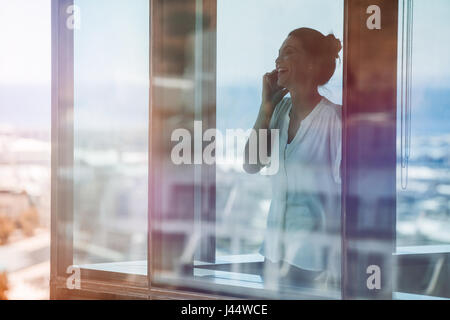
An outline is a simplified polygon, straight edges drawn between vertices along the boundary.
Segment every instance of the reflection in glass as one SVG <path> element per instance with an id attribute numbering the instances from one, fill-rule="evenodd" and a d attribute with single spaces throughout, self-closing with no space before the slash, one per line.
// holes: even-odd
<path id="1" fill-rule="evenodd" d="M 250 175 L 243 170 L 244 147 L 261 105 L 262 75 L 274 69 L 280 46 L 290 31 L 305 25 L 327 35 L 331 32 L 339 39 L 343 39 L 343 1 L 286 1 L 281 5 L 274 1 L 217 1 L 217 11 L 211 1 L 156 1 L 154 8 L 154 41 L 152 89 L 152 142 L 154 153 L 151 160 L 152 195 L 160 203 L 152 202 L 152 263 L 154 283 L 196 288 L 209 291 L 226 291 L 233 295 L 292 296 L 307 294 L 314 296 L 340 296 L 338 283 L 325 290 L 309 288 L 300 280 L 302 275 L 297 272 L 295 280 L 282 283 L 276 278 L 282 268 L 263 263 L 265 258 L 260 252 L 266 234 L 269 211 L 274 194 L 269 177 L 261 174 Z M 330 105 L 342 105 L 342 64 L 336 59 L 337 65 L 333 77 L 318 91 Z M 216 143 L 214 164 L 206 163 L 202 153 L 212 141 Z M 340 247 L 340 235 L 333 229 L 333 238 L 323 233 L 319 240 Z M 217 129 L 214 138 L 206 139 L 204 135 L 210 129 Z M 173 154 L 184 161 L 177 164 L 173 161 Z M 337 222 L 340 209 L 335 208 Z"/>
<path id="2" fill-rule="evenodd" d="M 450 250 L 450 127 L 448 119 L 450 119 L 450 90 L 448 86 L 450 78 L 450 63 L 448 57 L 450 53 L 450 45 L 446 39 L 450 30 L 450 3 L 444 0 L 428 1 L 400 1 L 400 22 L 399 33 L 402 37 L 399 46 L 400 51 L 399 60 L 397 143 L 397 252 L 400 258 L 404 256 L 408 257 L 403 264 L 404 269 L 396 275 L 399 291 L 429 296 L 449 297 L 448 255 Z"/>
<path id="3" fill-rule="evenodd" d="M 265 263 L 280 264 L 280 280 L 293 284 L 313 286 L 326 284 L 332 276 L 336 282 L 340 276 L 340 243 L 339 239 L 340 225 L 340 199 L 341 179 L 340 175 L 341 155 L 341 108 L 319 94 L 318 88 L 326 84 L 333 75 L 336 67 L 336 60 L 342 47 L 340 41 L 331 34 L 326 36 L 316 30 L 308 28 L 298 28 L 291 32 L 281 46 L 274 70 L 264 75 L 261 107 L 254 128 L 256 132 L 271 129 L 271 135 L 276 134 L 278 141 L 273 142 L 272 137 L 265 139 L 260 136 L 253 140 L 259 140 L 258 149 L 249 138 L 246 146 L 244 168 L 247 173 L 255 174 L 265 167 L 277 166 L 272 173 L 272 196 L 263 245 L 259 251 L 265 258 Z M 263 165 L 261 158 L 261 143 L 271 143 L 270 166 Z M 251 153 L 259 151 L 259 158 L 251 161 Z M 290 97 L 284 98 L 289 93 Z"/>
<path id="4" fill-rule="evenodd" d="M 149 62 L 149 14 L 148 1 L 141 0 L 130 2 L 115 0 L 102 0 L 98 1 L 78 0 L 73 3 L 79 8 L 78 26 L 74 31 L 74 82 L 75 90 L 74 113 L 74 241 L 74 263 L 80 265 L 102 264 L 117 262 L 127 262 L 147 259 L 147 161 Z M 145 263 L 143 266 L 138 273 L 146 273 Z M 131 272 L 135 272 L 136 268 L 130 268 Z"/>
<path id="5" fill-rule="evenodd" d="M 450 77 L 450 65 L 447 58 L 450 51 L 450 46 L 443 40 L 450 30 L 450 25 L 446 17 L 450 12 L 450 4 L 446 1 L 435 1 L 432 5 L 424 1 L 414 1 L 414 10 L 410 19 L 412 36 L 409 40 L 411 45 L 411 64 L 410 102 L 411 106 L 408 113 L 401 114 L 401 106 L 409 102 L 404 98 L 400 101 L 402 95 L 399 91 L 398 126 L 398 163 L 397 224 L 397 246 L 411 246 L 445 244 L 450 244 L 450 173 L 449 138 L 450 128 L 448 122 L 450 115 L 449 101 L 450 93 L 446 85 Z M 399 66 L 406 68 L 407 52 L 404 48 L 404 55 L 399 57 Z M 401 155 L 410 156 L 407 164 L 400 159 Z M 402 16 L 406 20 L 408 16 L 405 6 Z M 401 128 L 407 128 L 409 123 L 411 128 L 402 134 Z M 403 31 L 405 43 L 407 33 Z"/>

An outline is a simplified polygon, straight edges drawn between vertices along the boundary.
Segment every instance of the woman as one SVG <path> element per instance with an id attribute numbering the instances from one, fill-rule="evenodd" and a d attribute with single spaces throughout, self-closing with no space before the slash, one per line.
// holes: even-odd
<path id="1" fill-rule="evenodd" d="M 276 63 L 276 69 L 264 75 L 263 84 L 262 104 L 254 128 L 256 133 L 261 129 L 279 129 L 279 170 L 272 178 L 272 200 L 268 217 L 265 238 L 260 253 L 265 256 L 266 267 L 278 269 L 281 280 L 290 284 L 297 282 L 303 285 L 315 285 L 325 279 L 339 279 L 340 267 L 340 172 L 341 150 L 341 108 L 319 94 L 318 88 L 326 84 L 334 74 L 339 53 L 342 48 L 340 41 L 332 35 L 325 36 L 316 30 L 305 28 L 293 30 L 282 45 Z M 250 174 L 258 173 L 264 166 L 259 158 L 254 165 L 249 160 L 249 140 L 246 144 L 244 170 Z M 271 141 L 270 131 L 266 143 L 270 155 Z M 284 98 L 289 91 L 291 98 Z"/>

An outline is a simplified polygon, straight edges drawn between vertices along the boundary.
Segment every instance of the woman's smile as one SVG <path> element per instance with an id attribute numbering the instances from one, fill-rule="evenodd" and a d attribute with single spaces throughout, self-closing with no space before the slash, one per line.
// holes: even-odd
<path id="1" fill-rule="evenodd" d="M 278 79 L 277 83 L 279 86 L 283 86 L 287 80 L 287 77 L 289 73 L 289 69 L 283 66 L 277 66 L 276 68 Z"/>
<path id="2" fill-rule="evenodd" d="M 280 67 L 276 69 L 278 70 L 277 71 L 279 76 L 288 72 L 289 70 L 286 68 Z"/>

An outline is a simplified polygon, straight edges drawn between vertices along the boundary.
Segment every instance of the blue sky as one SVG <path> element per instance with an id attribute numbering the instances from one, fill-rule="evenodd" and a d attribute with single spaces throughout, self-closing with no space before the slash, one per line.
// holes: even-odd
<path id="1" fill-rule="evenodd" d="M 450 43 L 449 39 L 450 29 L 450 1 L 446 0 L 414 0 L 414 49 L 413 53 L 414 85 L 418 86 L 429 85 L 427 86 L 450 88 Z"/>
<path id="2" fill-rule="evenodd" d="M 218 59 L 224 81 L 236 80 L 236 71 L 239 70 L 240 81 L 259 79 L 259 75 L 272 67 L 279 47 L 289 31 L 300 26 L 307 26 L 315 28 L 325 33 L 334 32 L 342 39 L 342 1 L 331 0 L 297 1 L 251 0 L 227 0 L 218 2 L 219 22 L 219 31 Z M 1 42 L 7 45 L 0 51 L 0 83 L 48 83 L 50 79 L 50 0 L 0 0 L 0 36 Z M 81 7 L 83 24 L 80 33 L 84 44 L 94 45 L 105 51 L 117 49 L 106 31 L 101 38 L 91 30 L 104 31 L 109 30 L 110 35 L 132 30 L 122 28 L 126 21 L 141 19 L 140 24 L 145 25 L 143 15 L 137 15 L 145 9 L 147 1 L 135 0 L 132 6 L 130 1 L 116 0 L 98 0 L 94 1 L 78 0 L 74 2 Z M 100 15 L 93 13 L 93 9 L 104 12 L 101 16 L 104 20 L 96 19 Z M 243 56 L 249 59 L 237 66 L 235 61 L 242 61 Z M 130 60 L 121 59 L 129 67 Z M 310 12 L 320 12 L 320 18 Z M 128 37 L 131 41 L 140 36 Z M 274 15 L 284 19 L 273 19 Z M 135 28 L 133 35 L 140 31 Z M 102 72 L 108 73 L 106 66 Z M 99 72 L 91 75 L 98 76 Z M 144 27 L 143 32 L 148 32 Z"/>
<path id="3" fill-rule="evenodd" d="M 332 32 L 342 40 L 343 0 L 218 0 L 218 59 L 217 68 L 219 85 L 253 86 L 260 87 L 261 77 L 264 73 L 273 69 L 278 49 L 290 30 L 303 26 L 313 27 L 326 34 Z M 79 83 L 96 82 L 108 79 L 124 81 L 131 84 L 144 84 L 148 62 L 145 55 L 147 51 L 147 0 L 76 0 L 82 9 L 82 29 L 77 32 L 76 60 L 80 63 L 76 75 Z M 10 104 L 20 105 L 22 97 L 25 104 L 33 100 L 25 94 L 13 96 L 17 101 L 6 100 L 7 95 L 2 94 L 2 88 L 19 85 L 38 88 L 48 88 L 50 81 L 51 58 L 50 27 L 50 0 L 0 0 L 0 87 L 0 123 L 8 122 L 11 113 Z M 415 0 L 414 53 L 414 86 L 417 92 L 415 104 L 419 110 L 427 96 L 419 93 L 427 88 L 450 88 L 450 43 L 447 39 L 450 29 L 450 0 Z M 341 63 L 332 81 L 327 86 L 329 95 L 339 102 L 340 98 L 342 67 Z M 46 114 L 49 125 L 50 104 L 48 93 L 39 95 L 39 101 L 35 101 L 36 114 Z M 121 46 L 116 45 L 116 39 L 120 39 Z M 91 68 L 82 67 L 90 64 Z"/>
<path id="4" fill-rule="evenodd" d="M 218 2 L 218 73 L 223 82 L 229 82 L 236 83 L 236 81 L 253 82 L 260 82 L 263 74 L 274 69 L 274 62 L 277 56 L 280 46 L 291 30 L 301 27 L 308 27 L 316 29 L 325 34 L 332 32 L 339 38 L 343 40 L 343 0 L 309 0 L 291 1 L 283 0 L 279 1 L 269 0 L 227 0 Z M 337 74 L 341 74 L 338 69 Z"/>
<path id="5" fill-rule="evenodd" d="M 335 32 L 338 37 L 342 37 L 342 1 L 332 0 L 283 0 L 279 1 L 271 0 L 219 0 L 218 4 L 219 18 L 218 25 L 219 39 L 218 52 L 219 72 L 224 82 L 235 81 L 238 73 L 240 81 L 259 79 L 260 74 L 272 67 L 274 58 L 282 40 L 291 29 L 304 25 L 315 28 L 325 33 Z M 50 0 L 0 0 L 0 42 L 2 46 L 0 53 L 0 84 L 30 83 L 49 83 L 50 76 Z M 415 0 L 415 39 L 414 64 L 416 79 L 431 78 L 444 85 L 442 79 L 450 79 L 450 43 L 447 39 L 450 29 L 450 0 Z M 108 3 L 108 14 L 103 18 L 119 21 L 133 18 L 131 11 L 123 12 L 123 8 L 131 7 L 131 1 L 124 1 L 127 5 L 120 5 L 120 11 L 114 11 L 113 3 L 123 1 L 101 0 L 91 1 L 77 0 L 83 6 L 87 6 L 91 2 L 102 8 Z M 147 1 L 135 1 L 136 5 L 141 5 Z M 83 10 L 83 14 L 89 15 L 90 10 Z M 106 22 L 107 27 L 116 25 Z M 245 63 L 235 63 L 245 59 Z M 444 82 L 450 87 L 450 81 Z"/>

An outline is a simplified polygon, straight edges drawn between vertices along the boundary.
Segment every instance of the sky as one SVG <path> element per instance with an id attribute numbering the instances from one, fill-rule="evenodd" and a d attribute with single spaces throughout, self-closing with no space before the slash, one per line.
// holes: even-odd
<path id="1" fill-rule="evenodd" d="M 303 25 L 313 27 L 325 33 L 332 32 L 342 37 L 342 1 L 330 0 L 301 1 L 283 0 L 279 1 L 269 0 L 218 0 L 218 31 L 224 41 L 219 41 L 218 49 L 218 58 L 223 80 L 228 82 L 236 79 L 236 69 L 240 69 L 241 79 L 249 79 L 253 80 L 266 70 L 272 67 L 275 54 L 288 31 Z M 50 0 L 0 0 L 0 84 L 44 84 L 50 82 L 50 58 L 51 50 L 50 27 Z M 417 41 L 414 52 L 416 75 L 424 74 L 434 78 L 450 77 L 450 59 L 441 59 L 450 56 L 450 42 L 446 41 L 450 27 L 450 0 L 415 0 L 415 18 L 416 26 L 414 30 Z M 106 15 L 107 18 L 118 20 L 132 18 L 129 11 L 124 13 L 123 8 L 130 7 L 130 1 L 125 1 L 127 5 L 116 6 L 120 11 L 109 10 L 114 16 Z M 97 8 L 104 7 L 105 0 L 95 0 Z M 88 5 L 89 1 L 78 0 L 82 7 Z M 236 65 L 236 61 L 241 61 L 245 57 L 245 63 Z M 82 13 L 90 14 L 90 8 Z M 263 43 L 267 49 L 260 50 Z M 122 2 L 109 0 L 110 3 Z M 136 1 L 141 6 L 143 1 Z M 114 25 L 106 22 L 109 27 Z"/>
<path id="2" fill-rule="evenodd" d="M 148 130 L 149 82 L 149 0 L 143 0 L 75 0 L 75 4 L 80 8 L 80 20 L 79 29 L 75 30 L 74 48 L 75 90 L 75 104 L 74 113 L 75 131 L 84 129 L 110 131 L 117 131 L 118 128 Z"/>
<path id="3" fill-rule="evenodd" d="M 290 31 L 300 27 L 308 27 L 313 28 L 325 34 L 334 33 L 337 38 L 343 39 L 343 0 L 288 0 L 275 1 L 271 0 L 227 0 L 218 2 L 218 75 L 224 83 L 240 81 L 251 82 L 261 82 L 261 76 L 266 72 L 274 70 L 278 50 Z M 338 70 L 335 75 L 341 75 L 342 71 Z"/>
<path id="4" fill-rule="evenodd" d="M 306 26 L 315 28 L 326 34 L 333 32 L 338 38 L 343 39 L 343 0 L 219 0 L 218 4 L 217 67 L 219 85 L 252 86 L 260 87 L 261 77 L 264 73 L 273 69 L 277 51 L 288 32 L 297 27 Z M 0 0 L 0 125 L 8 121 L 25 125 L 14 112 L 29 114 L 35 112 L 48 126 L 50 113 L 49 96 L 51 61 L 51 41 L 50 0 Z M 148 29 L 147 0 L 75 0 L 81 8 L 82 28 L 76 34 L 76 75 L 79 84 L 110 79 L 138 85 L 146 84 L 145 79 L 148 68 Z M 414 85 L 419 89 L 425 86 L 436 88 L 450 88 L 450 41 L 447 41 L 450 28 L 450 0 L 415 0 L 414 51 Z M 338 64 L 337 72 L 328 86 L 328 94 L 340 101 L 342 74 L 342 64 Z M 32 88 L 29 93 L 21 92 L 11 95 L 10 86 Z M 28 109 L 20 109 L 24 105 L 29 105 Z M 142 99 L 137 104 L 141 105 L 146 101 Z M 418 102 L 425 96 L 418 95 Z"/>
<path id="5" fill-rule="evenodd" d="M 51 76 L 51 37 L 50 0 L 0 0 L 0 42 L 1 46 L 0 55 L 0 85 L 27 84 L 49 84 Z"/>
<path id="6" fill-rule="evenodd" d="M 450 48 L 450 41 L 448 41 L 450 32 L 450 1 L 446 0 L 414 0 L 414 23 L 413 30 L 414 34 L 413 45 L 413 81 L 416 86 L 431 85 L 434 87 L 446 88 L 450 88 Z"/>

